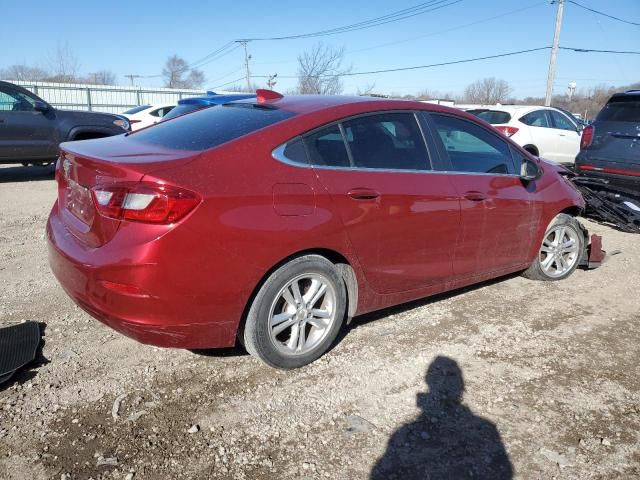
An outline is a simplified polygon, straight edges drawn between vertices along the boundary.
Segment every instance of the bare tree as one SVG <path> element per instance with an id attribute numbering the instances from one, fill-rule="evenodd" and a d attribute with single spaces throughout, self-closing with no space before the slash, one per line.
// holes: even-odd
<path id="1" fill-rule="evenodd" d="M 367 83 L 362 89 L 360 88 L 357 89 L 357 95 L 360 96 L 371 96 L 374 92 L 375 86 L 376 86 L 375 82 L 371 82 L 373 83 Z"/>
<path id="2" fill-rule="evenodd" d="M 10 65 L 5 69 L 0 70 L 0 78 L 9 80 L 26 81 L 45 81 L 50 75 L 47 71 L 39 67 L 34 67 L 22 64 Z"/>
<path id="3" fill-rule="evenodd" d="M 469 103 L 487 104 L 494 104 L 506 101 L 513 90 L 506 81 L 490 77 L 474 82 L 466 87 L 464 93 L 464 100 Z"/>
<path id="4" fill-rule="evenodd" d="M 182 58 L 174 54 L 168 58 L 162 71 L 165 82 L 165 86 L 169 88 L 194 88 L 199 87 L 204 83 L 205 79 L 203 72 L 196 69 L 190 69 L 188 63 Z"/>
<path id="5" fill-rule="evenodd" d="M 98 85 L 112 85 L 116 84 L 116 75 L 112 71 L 106 70 L 101 70 L 96 72 L 89 74 L 85 82 Z"/>
<path id="6" fill-rule="evenodd" d="M 68 43 L 61 44 L 59 43 L 55 51 L 51 55 L 49 60 L 51 75 L 48 79 L 49 81 L 70 83 L 78 81 L 78 75 L 80 68 L 80 63 Z"/>
<path id="7" fill-rule="evenodd" d="M 298 56 L 298 92 L 302 94 L 311 94 L 334 95 L 340 94 L 343 90 L 343 85 L 341 80 L 341 76 L 350 71 L 351 67 L 343 67 L 344 53 L 344 47 L 335 49 L 320 42 L 313 46 L 311 50 L 304 52 Z"/>

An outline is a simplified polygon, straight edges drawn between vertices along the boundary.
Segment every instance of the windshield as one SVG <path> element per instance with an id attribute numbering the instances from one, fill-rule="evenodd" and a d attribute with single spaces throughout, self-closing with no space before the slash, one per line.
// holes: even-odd
<path id="1" fill-rule="evenodd" d="M 130 115 L 138 113 L 142 111 L 151 107 L 151 105 L 141 105 L 143 106 L 138 106 L 130 109 L 122 113 L 125 114 L 130 114 Z"/>
<path id="2" fill-rule="evenodd" d="M 132 140 L 154 145 L 158 145 L 176 150 L 183 150 L 200 151 L 212 148 L 294 116 L 293 112 L 272 108 L 255 108 L 250 104 L 245 105 L 225 105 L 214 108 L 207 108 L 197 112 L 167 121 L 160 122 L 152 128 L 142 130 L 129 134 Z"/>
<path id="3" fill-rule="evenodd" d="M 511 120 L 511 116 L 509 113 L 502 111 L 477 109 L 475 110 L 469 110 L 468 112 L 478 117 L 491 124 L 503 124 L 507 123 Z"/>

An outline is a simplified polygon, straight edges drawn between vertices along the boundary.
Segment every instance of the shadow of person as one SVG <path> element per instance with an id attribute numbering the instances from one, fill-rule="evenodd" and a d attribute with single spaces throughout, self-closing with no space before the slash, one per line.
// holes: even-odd
<path id="1" fill-rule="evenodd" d="M 385 454 L 381 457 L 371 472 L 371 480 L 406 480 L 419 479 L 423 480 L 458 479 L 507 480 L 513 477 L 513 469 L 496 427 L 492 422 L 476 415 L 467 407 L 461 403 L 464 390 L 464 382 L 462 372 L 455 360 L 438 355 L 429 366 L 426 375 L 428 393 L 419 393 L 416 401 L 422 412 L 417 420 L 398 429 L 389 440 Z"/>

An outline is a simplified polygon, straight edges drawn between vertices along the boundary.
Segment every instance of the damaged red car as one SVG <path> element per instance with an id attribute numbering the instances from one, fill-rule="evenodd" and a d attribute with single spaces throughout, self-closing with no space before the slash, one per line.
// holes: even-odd
<path id="1" fill-rule="evenodd" d="M 314 361 L 330 348 L 344 323 L 353 316 L 520 271 L 533 280 L 561 280 L 573 273 L 586 249 L 585 233 L 575 218 L 584 207 L 583 198 L 553 165 L 532 156 L 482 120 L 458 110 L 423 103 L 361 97 L 284 96 L 272 91 L 258 91 L 257 97 L 210 108 L 120 136 L 63 144 L 57 166 L 58 196 L 47 223 L 50 266 L 62 286 L 79 306 L 108 326 L 145 344 L 194 349 L 233 346 L 239 340 L 248 351 L 275 368 L 296 368 Z"/>

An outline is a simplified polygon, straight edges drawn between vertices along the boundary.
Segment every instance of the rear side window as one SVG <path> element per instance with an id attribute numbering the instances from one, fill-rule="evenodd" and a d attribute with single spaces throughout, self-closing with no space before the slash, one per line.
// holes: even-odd
<path id="1" fill-rule="evenodd" d="M 294 113 L 279 109 L 257 108 L 250 106 L 229 106 L 210 108 L 177 118 L 169 122 L 160 122 L 153 127 L 129 134 L 132 140 L 177 150 L 201 151 L 215 147 L 294 116 Z"/>
<path id="2" fill-rule="evenodd" d="M 387 113 L 367 116 L 343 122 L 343 126 L 355 168 L 414 170 L 429 170 L 428 156 L 425 143 L 414 115 L 410 113 Z"/>
<path id="3" fill-rule="evenodd" d="M 305 140 L 312 165 L 322 166 L 343 167 L 350 167 L 350 161 L 342 135 L 338 125 L 333 125 L 329 127 L 308 135 Z"/>
<path id="4" fill-rule="evenodd" d="M 506 124 L 511 120 L 511 116 L 508 112 L 492 110 L 481 110 L 468 110 L 468 113 L 470 113 L 493 125 L 500 124 Z"/>
<path id="5" fill-rule="evenodd" d="M 536 127 L 551 128 L 551 121 L 548 114 L 547 110 L 537 110 L 527 114 L 520 118 L 521 122 L 527 125 Z"/>
<path id="6" fill-rule="evenodd" d="M 640 98 L 637 96 L 630 96 L 618 97 L 610 99 L 597 116 L 596 120 L 601 121 L 639 122 L 640 122 Z"/>
<path id="7" fill-rule="evenodd" d="M 512 174 L 516 173 L 509 145 L 495 135 L 469 121 L 445 115 L 431 114 L 440 138 L 447 152 L 453 171 L 475 173 L 506 174 Z"/>

